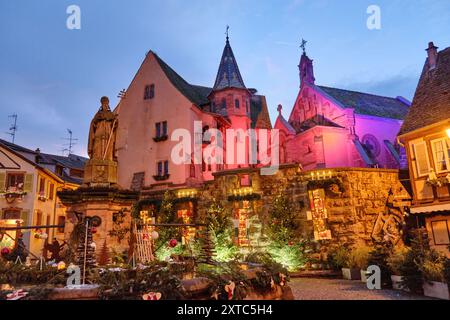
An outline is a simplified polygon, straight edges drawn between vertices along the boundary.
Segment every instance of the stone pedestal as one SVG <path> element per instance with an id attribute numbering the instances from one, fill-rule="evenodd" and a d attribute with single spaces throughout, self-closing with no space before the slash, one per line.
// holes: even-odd
<path id="1" fill-rule="evenodd" d="M 84 186 L 97 187 L 109 187 L 110 185 L 115 186 L 117 185 L 117 162 L 109 160 L 93 159 L 87 161 L 84 170 L 84 181 L 83 179 Z"/>
<path id="2" fill-rule="evenodd" d="M 67 207 L 68 219 L 66 220 L 65 235 L 65 240 L 69 241 L 74 227 L 77 222 L 77 215 L 91 217 L 98 216 L 101 220 L 101 224 L 96 229 L 93 239 L 96 245 L 96 250 L 97 260 L 99 260 L 105 242 L 110 256 L 113 251 L 121 253 L 129 249 L 129 241 L 130 232 L 126 233 L 123 239 L 120 241 L 116 235 L 111 235 L 112 231 L 120 229 L 123 230 L 131 228 L 131 209 L 138 197 L 138 193 L 113 187 L 102 188 L 94 187 L 88 187 L 70 191 L 62 191 L 57 193 L 63 204 Z M 119 225 L 114 221 L 115 214 L 121 214 L 123 218 L 123 222 Z"/>

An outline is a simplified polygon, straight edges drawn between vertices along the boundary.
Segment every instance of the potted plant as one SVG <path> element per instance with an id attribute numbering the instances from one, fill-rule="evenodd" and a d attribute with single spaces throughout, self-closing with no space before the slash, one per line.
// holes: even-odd
<path id="1" fill-rule="evenodd" d="M 389 268 L 391 275 L 390 277 L 392 282 L 392 288 L 396 290 L 402 290 L 404 286 L 403 285 L 403 278 L 401 275 L 401 268 L 405 262 L 406 256 L 408 252 L 408 247 L 398 247 L 393 250 L 387 259 L 387 264 Z"/>
<path id="2" fill-rule="evenodd" d="M 362 282 L 367 282 L 367 269 L 371 250 L 369 247 L 365 246 L 359 246 L 352 250 L 350 254 L 356 268 L 360 270 L 360 278 Z"/>
<path id="3" fill-rule="evenodd" d="M 359 266 L 358 267 L 359 261 L 358 252 L 355 248 L 345 255 L 344 265 L 342 269 L 342 274 L 344 279 L 351 280 L 361 280 L 361 270 Z"/>
<path id="4" fill-rule="evenodd" d="M 425 296 L 437 298 L 446 300 L 450 300 L 448 284 L 445 281 L 445 274 L 444 272 L 446 263 L 446 258 L 434 250 L 429 250 L 426 254 L 421 268 L 424 280 L 423 285 L 424 294 Z"/>
<path id="5" fill-rule="evenodd" d="M 344 247 L 343 246 L 340 246 L 336 247 L 332 247 L 328 250 L 327 255 L 327 262 L 330 267 L 331 268 L 336 271 L 341 271 L 341 270 L 344 266 L 347 259 L 348 254 L 348 250 Z"/>

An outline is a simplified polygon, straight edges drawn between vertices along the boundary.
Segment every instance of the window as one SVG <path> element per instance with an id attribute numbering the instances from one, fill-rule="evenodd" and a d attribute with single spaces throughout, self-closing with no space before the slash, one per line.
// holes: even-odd
<path id="1" fill-rule="evenodd" d="M 235 99 L 235 108 L 239 108 L 238 109 L 240 108 L 240 104 L 239 99 Z"/>
<path id="2" fill-rule="evenodd" d="M 246 103 L 246 112 L 249 113 L 249 103 L 247 98 Z"/>
<path id="3" fill-rule="evenodd" d="M 44 195 L 45 189 L 45 178 L 41 177 L 39 181 L 40 181 L 39 184 L 39 193 L 42 195 Z"/>
<path id="4" fill-rule="evenodd" d="M 166 159 L 166 161 L 159 161 L 157 164 L 157 176 L 161 177 L 163 176 L 167 176 L 169 173 L 169 163 Z"/>
<path id="5" fill-rule="evenodd" d="M 416 170 L 418 177 L 420 177 L 428 174 L 429 172 L 429 166 L 430 168 L 427 152 L 427 147 L 425 142 L 420 142 L 412 144 L 413 148 L 414 156 L 414 160 L 416 164 Z"/>
<path id="6" fill-rule="evenodd" d="M 41 226 L 42 224 L 43 213 L 41 211 L 37 211 L 36 214 L 36 218 L 35 225 L 37 226 Z"/>
<path id="7" fill-rule="evenodd" d="M 435 140 L 431 141 L 432 148 L 434 161 L 437 174 L 438 173 L 443 172 L 449 170 L 450 164 L 450 142 L 446 139 L 437 139 L 439 140 Z"/>
<path id="8" fill-rule="evenodd" d="M 65 220 L 66 220 L 65 216 L 58 216 L 57 223 L 59 225 L 64 227 L 58 228 L 57 227 L 57 232 L 60 233 L 64 233 L 65 225 Z"/>
<path id="9" fill-rule="evenodd" d="M 3 215 L 2 219 L 9 220 L 7 219 L 16 220 L 20 219 L 20 210 L 14 209 L 6 209 L 3 211 Z"/>
<path id="10" fill-rule="evenodd" d="M 195 178 L 195 164 L 191 163 L 190 166 L 190 176 L 191 178 Z"/>
<path id="11" fill-rule="evenodd" d="M 155 95 L 155 85 L 153 84 L 149 85 L 148 84 L 145 88 L 144 99 L 145 100 L 153 99 Z"/>
<path id="12" fill-rule="evenodd" d="M 226 100 L 224 97 L 221 101 L 221 107 L 222 109 L 226 109 Z"/>
<path id="13" fill-rule="evenodd" d="M 7 190 L 12 191 L 16 191 L 14 190 L 21 191 L 23 190 L 24 182 L 24 174 L 22 173 L 8 173 L 7 176 Z"/>
<path id="14" fill-rule="evenodd" d="M 168 133 L 167 121 L 162 121 L 164 122 L 159 122 L 155 124 L 156 134 L 156 138 L 159 138 L 166 137 Z"/>
<path id="15" fill-rule="evenodd" d="M 450 244 L 450 241 L 449 228 L 446 220 L 442 220 L 438 221 L 432 221 L 431 223 L 431 227 L 433 235 L 433 237 L 435 245 L 446 245 Z"/>
<path id="16" fill-rule="evenodd" d="M 240 178 L 240 186 L 243 187 L 251 187 L 252 185 L 252 181 L 250 175 L 242 175 Z"/>
<path id="17" fill-rule="evenodd" d="M 49 199 L 52 200 L 54 199 L 54 189 L 55 185 L 52 183 L 50 184 L 49 193 Z"/>

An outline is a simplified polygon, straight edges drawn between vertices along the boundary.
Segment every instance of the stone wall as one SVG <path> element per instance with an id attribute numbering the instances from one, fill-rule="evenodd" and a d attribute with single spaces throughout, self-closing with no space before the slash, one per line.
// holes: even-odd
<path id="1" fill-rule="evenodd" d="M 223 172 L 215 174 L 215 180 L 205 185 L 199 194 L 197 216 L 205 215 L 209 205 L 214 198 L 219 201 L 232 212 L 233 208 L 240 208 L 243 199 L 249 199 L 254 214 L 258 214 L 261 221 L 267 223 L 268 213 L 277 194 L 281 191 L 288 196 L 294 209 L 298 213 L 297 217 L 300 227 L 298 231 L 304 238 L 314 240 L 314 229 L 311 217 L 311 209 L 308 191 L 316 189 L 324 189 L 325 195 L 325 203 L 328 219 L 326 219 L 327 228 L 331 231 L 331 239 L 318 241 L 328 246 L 333 244 L 372 245 L 376 241 L 390 241 L 395 244 L 401 241 L 401 236 L 404 213 L 403 206 L 410 197 L 399 181 L 398 170 L 354 168 L 345 168 L 304 171 L 296 165 L 285 165 L 273 176 L 261 176 L 258 169 L 241 169 Z M 240 178 L 250 175 L 252 182 L 251 189 L 244 187 L 240 187 Z"/>

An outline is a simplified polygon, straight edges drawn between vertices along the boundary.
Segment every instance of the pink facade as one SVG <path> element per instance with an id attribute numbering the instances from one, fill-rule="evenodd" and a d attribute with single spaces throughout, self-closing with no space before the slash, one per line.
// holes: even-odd
<path id="1" fill-rule="evenodd" d="M 281 105 L 278 109 L 279 113 L 274 128 L 280 130 L 280 161 L 286 163 L 300 163 L 306 169 L 342 167 L 365 167 L 400 168 L 402 151 L 396 142 L 396 136 L 402 124 L 402 120 L 408 111 L 409 105 L 405 98 L 392 98 L 315 85 L 312 60 L 303 52 L 299 66 L 301 83 L 299 93 L 288 121 L 283 118 Z"/>
<path id="2" fill-rule="evenodd" d="M 121 101 L 115 110 L 118 114 L 119 123 L 117 143 L 118 166 L 118 179 L 120 187 L 136 189 L 143 187 L 150 189 L 182 188 L 199 186 L 205 181 L 214 179 L 212 173 L 221 170 L 249 166 L 248 151 L 244 155 L 244 164 L 216 164 L 203 161 L 194 163 L 194 139 L 204 140 L 204 136 L 199 138 L 195 130 L 195 121 L 201 121 L 200 135 L 211 129 L 218 129 L 222 134 L 225 149 L 227 146 L 226 129 L 241 129 L 245 131 L 250 128 L 257 129 L 261 128 L 270 129 L 271 125 L 264 96 L 256 95 L 256 90 L 245 87 L 230 45 L 227 39 L 215 83 L 213 88 L 189 84 L 152 51 L 148 53 Z M 170 140 L 175 129 L 184 129 L 190 133 L 192 149 L 190 156 L 192 160 L 190 164 L 174 164 L 171 154 L 178 142 Z M 212 142 L 204 141 L 202 146 L 203 150 L 210 148 Z M 243 139 L 249 139 L 241 135 L 238 140 Z M 235 154 L 240 152 L 236 149 Z"/>

